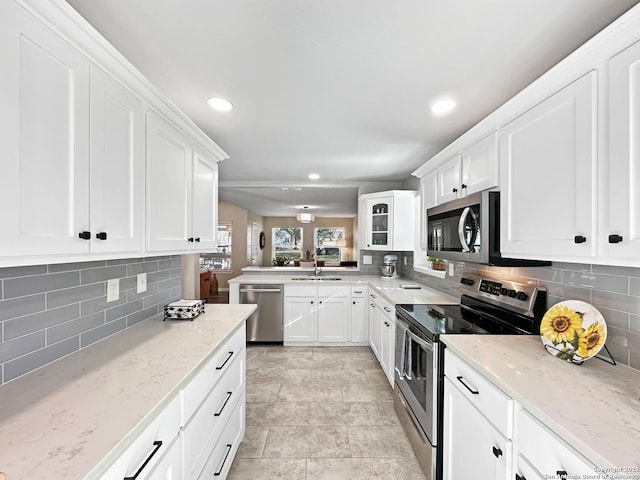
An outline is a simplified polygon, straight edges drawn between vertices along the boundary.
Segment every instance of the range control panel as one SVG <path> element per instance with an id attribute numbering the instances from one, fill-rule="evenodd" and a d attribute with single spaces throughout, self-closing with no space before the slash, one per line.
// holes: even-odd
<path id="1" fill-rule="evenodd" d="M 532 312 L 533 306 L 535 302 L 537 294 L 540 289 L 534 284 L 528 284 L 503 280 L 488 278 L 473 274 L 465 274 L 460 281 L 461 284 L 460 289 L 462 293 L 472 297 L 480 298 L 503 307 L 523 312 Z"/>

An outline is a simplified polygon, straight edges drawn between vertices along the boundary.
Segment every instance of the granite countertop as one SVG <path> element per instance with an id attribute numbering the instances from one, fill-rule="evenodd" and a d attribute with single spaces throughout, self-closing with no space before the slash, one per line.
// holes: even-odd
<path id="1" fill-rule="evenodd" d="M 206 305 L 204 314 L 193 321 L 152 319 L 144 321 L 95 344 L 61 359 L 0 387 L 0 472 L 6 472 L 8 480 L 47 479 L 71 479 L 94 478 L 88 473 L 108 455 L 115 458 L 127 448 L 126 440 L 141 432 L 178 392 L 227 339 L 244 324 L 245 320 L 255 309 L 256 305 Z"/>
<path id="2" fill-rule="evenodd" d="M 640 467 L 640 372 L 623 365 L 613 365 L 594 358 L 581 365 L 576 365 L 557 359 L 546 352 L 539 336 L 443 335 L 442 339 L 450 350 L 455 353 L 552 430 L 598 467 Z"/>
<path id="3" fill-rule="evenodd" d="M 392 304 L 460 304 L 460 299 L 446 294 L 411 280 L 401 278 L 393 279 L 384 279 L 379 276 L 355 275 L 346 275 L 342 276 L 325 272 L 325 276 L 342 278 L 338 281 L 319 281 L 315 280 L 303 281 L 291 279 L 303 277 L 304 274 L 293 275 L 290 273 L 278 275 L 242 275 L 229 280 L 229 284 L 268 284 L 303 285 L 351 285 L 366 284 Z M 421 289 L 404 289 L 400 286 L 404 284 L 414 284 L 419 285 Z"/>

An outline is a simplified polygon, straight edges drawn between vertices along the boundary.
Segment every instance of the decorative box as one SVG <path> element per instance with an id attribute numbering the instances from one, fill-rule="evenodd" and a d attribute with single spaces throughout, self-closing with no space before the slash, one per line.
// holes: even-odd
<path id="1" fill-rule="evenodd" d="M 201 300 L 178 300 L 180 301 L 173 302 L 164 306 L 164 320 L 169 319 L 185 319 L 192 320 L 204 312 L 204 302 Z"/>

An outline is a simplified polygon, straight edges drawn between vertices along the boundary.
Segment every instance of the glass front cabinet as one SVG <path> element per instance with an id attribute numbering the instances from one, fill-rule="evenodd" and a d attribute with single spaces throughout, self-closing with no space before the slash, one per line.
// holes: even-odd
<path id="1" fill-rule="evenodd" d="M 393 197 L 372 199 L 367 201 L 367 208 L 370 226 L 367 237 L 367 248 L 374 249 L 380 248 L 382 249 L 389 248 L 391 243 L 393 219 L 391 218 L 393 205 Z"/>

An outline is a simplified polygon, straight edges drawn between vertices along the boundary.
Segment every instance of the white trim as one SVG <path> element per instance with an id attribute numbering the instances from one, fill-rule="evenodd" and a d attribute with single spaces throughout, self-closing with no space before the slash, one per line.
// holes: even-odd
<path id="1" fill-rule="evenodd" d="M 436 277 L 443 279 L 446 278 L 446 271 L 444 271 L 434 270 L 426 266 L 414 265 L 414 271 L 427 274 Z"/>

